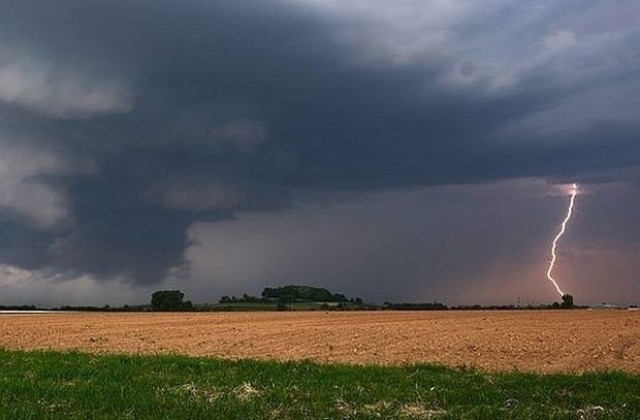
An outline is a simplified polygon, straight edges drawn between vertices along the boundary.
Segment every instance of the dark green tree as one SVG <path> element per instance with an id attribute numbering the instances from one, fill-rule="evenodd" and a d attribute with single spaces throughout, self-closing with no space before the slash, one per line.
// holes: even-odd
<path id="1" fill-rule="evenodd" d="M 569 294 L 566 294 L 562 296 L 562 302 L 560 306 L 564 309 L 570 309 L 574 308 L 574 305 L 573 296 Z"/>
<path id="2" fill-rule="evenodd" d="M 290 306 L 284 301 L 278 301 L 276 305 L 276 310 L 279 311 L 286 311 L 290 310 Z"/>
<path id="3" fill-rule="evenodd" d="M 329 302 L 349 302 L 345 295 L 336 293 L 337 294 L 332 294 L 328 289 L 308 286 L 290 285 L 286 286 L 271 288 L 265 288 L 262 293 L 262 297 L 266 299 L 285 299 L 291 301 L 302 301 Z"/>
<path id="4" fill-rule="evenodd" d="M 184 301 L 184 293 L 178 290 L 160 290 L 162 291 L 157 291 L 152 294 L 151 303 L 153 311 L 184 311 L 193 309 L 192 301 Z"/>

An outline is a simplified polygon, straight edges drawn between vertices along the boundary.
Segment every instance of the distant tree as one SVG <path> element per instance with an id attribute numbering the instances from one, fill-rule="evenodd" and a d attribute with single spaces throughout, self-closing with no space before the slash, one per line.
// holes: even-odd
<path id="1" fill-rule="evenodd" d="M 276 310 L 279 311 L 286 311 L 290 310 L 290 307 L 286 300 L 282 299 L 278 301 L 276 305 Z"/>
<path id="2" fill-rule="evenodd" d="M 332 294 L 328 289 L 308 286 L 290 285 L 273 288 L 266 287 L 262 293 L 262 297 L 266 299 L 285 299 L 289 301 L 304 301 L 327 302 L 347 302 L 349 301 L 344 294 Z"/>
<path id="3" fill-rule="evenodd" d="M 162 291 L 157 291 L 152 294 L 151 303 L 153 311 L 184 311 L 193 309 L 193 304 L 189 301 L 184 301 L 184 293 L 178 290 L 160 290 Z"/>
<path id="4" fill-rule="evenodd" d="M 348 302 L 348 301 L 347 297 L 343 294 L 336 293 L 331 296 L 331 301 L 338 302 Z"/>
<path id="5" fill-rule="evenodd" d="M 566 294 L 562 296 L 562 302 L 560 306 L 564 309 L 570 309 L 574 308 L 574 305 L 573 296 L 569 294 Z"/>

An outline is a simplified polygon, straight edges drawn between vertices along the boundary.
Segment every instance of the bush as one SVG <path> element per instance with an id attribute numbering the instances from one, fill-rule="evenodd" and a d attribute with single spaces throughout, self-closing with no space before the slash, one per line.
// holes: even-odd
<path id="1" fill-rule="evenodd" d="M 574 305 L 573 296 L 569 294 L 566 294 L 562 296 L 562 302 L 560 306 L 564 309 L 570 309 L 574 308 Z"/>
<path id="2" fill-rule="evenodd" d="M 184 293 L 178 290 L 163 290 L 161 291 L 157 291 L 152 294 L 151 303 L 152 309 L 155 311 L 187 311 L 193 309 L 193 305 L 191 301 L 183 301 Z"/>

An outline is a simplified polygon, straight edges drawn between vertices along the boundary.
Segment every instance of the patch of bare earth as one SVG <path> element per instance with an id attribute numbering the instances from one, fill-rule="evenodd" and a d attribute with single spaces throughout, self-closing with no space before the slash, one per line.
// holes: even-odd
<path id="1" fill-rule="evenodd" d="M 640 373 L 640 311 L 579 311 L 368 312 L 220 313 L 70 313 L 66 314 L 0 315 L 0 347 L 10 349 L 49 349 L 148 354 L 171 353 L 217 357 L 294 360 L 309 359 L 324 362 L 395 364 L 422 362 L 434 362 L 452 366 L 473 366 L 481 369 L 507 371 L 516 370 L 546 372 L 578 372 L 611 369 Z"/>

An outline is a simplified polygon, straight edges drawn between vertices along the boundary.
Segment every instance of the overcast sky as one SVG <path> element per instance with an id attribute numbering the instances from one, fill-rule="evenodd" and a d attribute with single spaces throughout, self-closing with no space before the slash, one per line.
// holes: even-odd
<path id="1" fill-rule="evenodd" d="M 147 302 L 154 289 L 179 288 L 194 302 L 215 302 L 222 294 L 259 293 L 263 287 L 287 284 L 319 285 L 370 301 L 443 301 L 450 304 L 551 302 L 559 297 L 545 275 L 551 244 L 569 203 L 567 184 L 580 183 L 577 210 L 559 244 L 555 278 L 580 303 L 640 303 L 640 4 L 635 0 L 488 0 L 480 2 L 457 0 L 150 0 L 72 1 L 0 0 L 0 304 L 114 304 Z"/>

